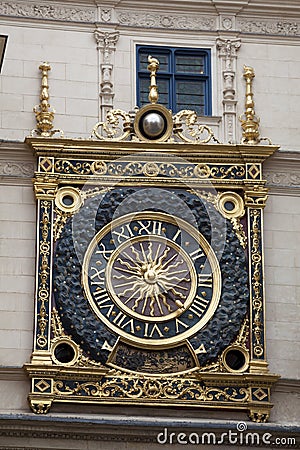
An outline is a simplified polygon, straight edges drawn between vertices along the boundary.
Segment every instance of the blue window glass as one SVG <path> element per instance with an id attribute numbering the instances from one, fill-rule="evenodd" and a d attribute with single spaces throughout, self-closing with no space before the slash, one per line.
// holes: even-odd
<path id="1" fill-rule="evenodd" d="M 175 113 L 184 109 L 188 109 L 196 111 L 198 115 L 211 115 L 211 82 L 210 59 L 210 50 L 204 49 L 193 49 L 171 48 L 156 46 L 137 46 L 137 103 L 139 107 L 143 106 L 149 103 L 148 97 L 150 80 L 148 68 L 148 54 L 158 59 L 160 63 L 159 69 L 157 73 L 157 82 L 159 94 L 159 103 L 170 109 Z"/>

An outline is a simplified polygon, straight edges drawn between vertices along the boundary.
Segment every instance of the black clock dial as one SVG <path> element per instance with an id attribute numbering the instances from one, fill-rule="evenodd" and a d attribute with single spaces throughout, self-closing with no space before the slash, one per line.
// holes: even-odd
<path id="1" fill-rule="evenodd" d="M 68 220 L 55 247 L 53 282 L 54 299 L 66 332 L 76 341 L 91 358 L 105 363 L 119 337 L 132 346 L 160 351 L 187 343 L 194 350 L 201 365 L 211 361 L 225 349 L 236 336 L 247 310 L 249 295 L 246 257 L 230 221 L 223 218 L 213 205 L 182 189 L 166 190 L 168 196 L 164 197 L 150 189 L 119 188 L 109 191 L 102 200 L 96 197 L 87 200 L 78 213 Z M 177 222 L 168 212 L 171 207 L 178 212 Z M 189 225 L 190 213 L 195 217 L 195 224 Z M 155 263 L 161 258 L 162 270 L 158 270 Z M 170 279 L 171 273 L 178 269 L 180 273 L 174 274 L 178 279 Z M 178 199 L 187 206 L 181 210 L 178 204 Z M 136 278 L 126 279 L 126 267 L 131 271 L 127 275 Z M 172 262 L 179 263 L 177 268 L 172 266 Z M 139 212 L 142 204 L 146 211 Z M 117 223 L 114 218 L 118 209 Z M 129 282 L 128 288 L 121 285 Z M 221 226 L 225 219 L 226 227 Z"/>

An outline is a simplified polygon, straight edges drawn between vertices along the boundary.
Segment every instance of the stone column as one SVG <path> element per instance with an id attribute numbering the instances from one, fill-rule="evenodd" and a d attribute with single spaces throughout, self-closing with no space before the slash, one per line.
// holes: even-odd
<path id="1" fill-rule="evenodd" d="M 106 31 L 102 31 L 97 28 L 94 33 L 97 45 L 97 49 L 99 53 L 100 75 L 100 105 L 99 120 L 105 120 L 107 112 L 113 108 L 114 89 L 113 80 L 113 56 L 115 49 L 116 44 L 119 38 L 119 32 L 114 31 L 112 32 Z"/>
<path id="2" fill-rule="evenodd" d="M 219 53 L 219 57 L 221 61 L 223 80 L 223 115 L 224 119 L 223 121 L 224 143 L 233 143 L 237 140 L 236 135 L 236 106 L 237 102 L 235 94 L 236 94 L 236 83 L 235 79 L 236 73 L 236 64 L 237 52 L 241 45 L 241 39 L 224 39 L 218 38 L 216 42 L 217 49 Z"/>

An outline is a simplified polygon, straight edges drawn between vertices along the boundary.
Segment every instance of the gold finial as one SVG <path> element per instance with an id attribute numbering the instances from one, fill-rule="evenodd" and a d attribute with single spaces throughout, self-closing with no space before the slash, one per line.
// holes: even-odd
<path id="1" fill-rule="evenodd" d="M 148 69 L 151 73 L 150 74 L 150 80 L 149 95 L 148 97 L 150 102 L 153 104 L 157 103 L 159 95 L 158 94 L 158 89 L 156 83 L 156 73 L 159 67 L 159 61 L 155 58 L 150 55 L 148 57 Z"/>
<path id="2" fill-rule="evenodd" d="M 42 72 L 42 78 L 40 98 L 40 104 L 34 107 L 34 111 L 36 116 L 37 124 L 36 134 L 45 137 L 50 137 L 58 130 L 52 131 L 55 110 L 50 111 L 49 97 L 49 93 L 48 91 L 49 87 L 48 82 L 48 71 L 52 70 L 48 63 L 44 62 L 38 67 Z"/>
<path id="3" fill-rule="evenodd" d="M 251 144 L 251 145 L 260 143 L 259 132 L 259 118 L 255 114 L 253 97 L 252 86 L 253 79 L 255 75 L 253 68 L 244 65 L 244 72 L 243 76 L 246 81 L 246 90 L 245 113 L 239 117 L 243 131 L 242 143 Z"/>

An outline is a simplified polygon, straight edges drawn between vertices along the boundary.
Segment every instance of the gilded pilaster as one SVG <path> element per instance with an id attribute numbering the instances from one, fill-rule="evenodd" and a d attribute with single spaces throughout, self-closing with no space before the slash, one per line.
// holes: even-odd
<path id="1" fill-rule="evenodd" d="M 247 209 L 248 221 L 249 251 L 248 249 L 249 265 L 250 297 L 250 318 L 252 334 L 250 353 L 251 357 L 250 364 L 250 371 L 251 373 L 268 371 L 267 367 L 265 350 L 266 346 L 265 339 L 265 301 L 264 278 L 263 243 L 263 212 L 267 199 L 267 189 L 260 185 L 249 184 L 245 192 L 245 205 Z"/>
<path id="2" fill-rule="evenodd" d="M 34 350 L 32 356 L 32 363 L 48 363 L 51 361 L 50 356 L 50 310 L 52 275 L 51 269 L 53 248 L 53 213 L 54 201 L 58 183 L 55 177 L 47 175 L 41 176 L 37 174 L 34 183 L 34 189 L 37 201 L 37 215 L 38 219 L 37 228 L 37 242 L 36 246 L 37 250 L 36 269 L 35 309 L 36 307 L 35 320 L 35 325 Z"/>

